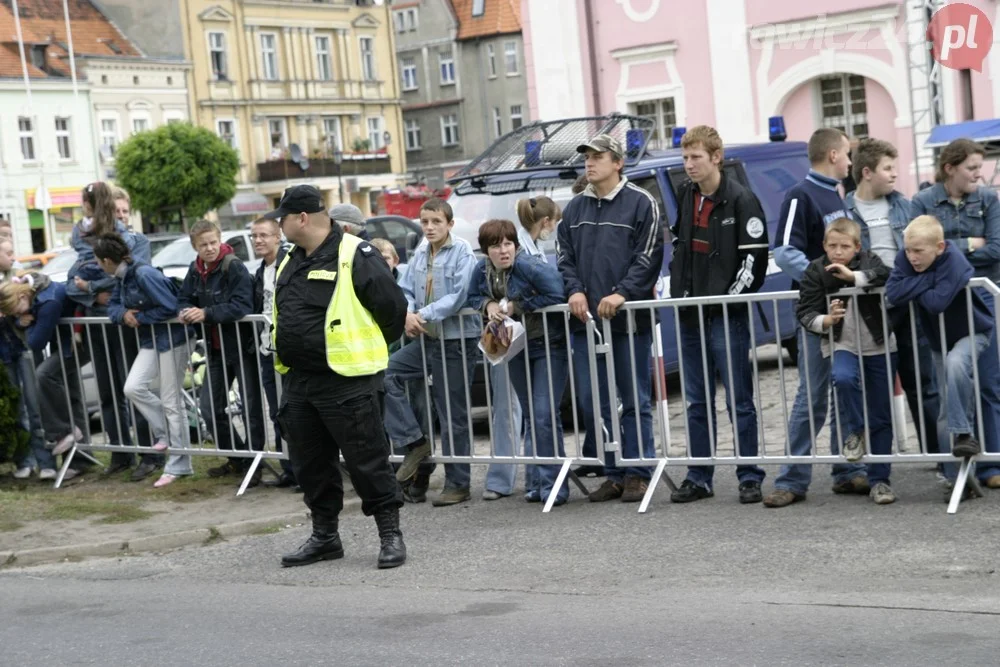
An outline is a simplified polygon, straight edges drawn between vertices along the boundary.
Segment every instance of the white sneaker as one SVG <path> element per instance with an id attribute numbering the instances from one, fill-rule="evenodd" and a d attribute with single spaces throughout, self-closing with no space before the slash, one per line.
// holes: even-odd
<path id="1" fill-rule="evenodd" d="M 28 479 L 32 472 L 32 467 L 22 467 L 16 469 L 13 475 L 15 479 L 21 480 Z"/>
<path id="2" fill-rule="evenodd" d="M 58 456 L 70 450 L 74 444 L 83 444 L 84 435 L 78 427 L 74 426 L 72 433 L 65 436 L 60 440 L 58 442 L 52 451 L 53 455 Z"/>
<path id="3" fill-rule="evenodd" d="M 842 452 L 847 461 L 852 462 L 860 461 L 865 455 L 866 444 L 864 432 L 858 432 L 849 434 L 843 444 Z"/>
<path id="4" fill-rule="evenodd" d="M 72 479 L 79 475 L 79 471 L 72 468 L 68 468 L 64 474 L 63 481 L 67 481 Z"/>
<path id="5" fill-rule="evenodd" d="M 39 480 L 52 480 L 56 479 L 58 472 L 54 469 L 48 468 L 50 469 L 42 469 L 39 473 Z"/>

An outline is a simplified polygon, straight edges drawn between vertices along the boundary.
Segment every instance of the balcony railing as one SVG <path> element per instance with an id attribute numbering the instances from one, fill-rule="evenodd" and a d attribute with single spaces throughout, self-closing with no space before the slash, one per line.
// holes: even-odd
<path id="1" fill-rule="evenodd" d="M 378 155 L 371 157 L 365 157 L 353 159 L 345 158 L 340 166 L 332 159 L 326 158 L 309 159 L 308 169 L 304 170 L 296 163 L 290 160 L 275 160 L 257 163 L 258 177 L 258 182 L 298 179 L 342 176 L 347 177 L 391 173 L 391 166 L 388 156 Z"/>

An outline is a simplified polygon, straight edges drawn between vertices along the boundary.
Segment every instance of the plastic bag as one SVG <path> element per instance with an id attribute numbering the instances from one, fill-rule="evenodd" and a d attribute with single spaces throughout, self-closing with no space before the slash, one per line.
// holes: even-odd
<path id="1" fill-rule="evenodd" d="M 508 361 L 524 350 L 526 341 L 526 333 L 522 324 L 506 317 L 503 321 L 492 321 L 487 324 L 479 342 L 478 346 L 490 363 L 495 366 Z"/>

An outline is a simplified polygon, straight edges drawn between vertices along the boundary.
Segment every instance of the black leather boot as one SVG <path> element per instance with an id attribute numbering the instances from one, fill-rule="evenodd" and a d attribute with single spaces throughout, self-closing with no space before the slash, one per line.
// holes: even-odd
<path id="1" fill-rule="evenodd" d="M 419 471 L 415 478 L 407 482 L 402 483 L 403 497 L 406 502 L 415 503 L 421 503 L 426 502 L 429 483 L 430 475 Z"/>
<path id="2" fill-rule="evenodd" d="M 400 529 L 399 516 L 399 511 L 397 507 L 379 510 L 375 516 L 381 543 L 381 547 L 378 558 L 378 569 L 384 569 L 398 567 L 406 561 L 406 549 Z"/>
<path id="3" fill-rule="evenodd" d="M 289 567 L 307 565 L 323 560 L 330 560 L 342 558 L 344 554 L 342 543 L 338 533 L 338 523 L 335 519 L 333 522 L 313 523 L 313 531 L 309 538 L 295 552 L 282 556 L 281 563 L 283 567 Z"/>

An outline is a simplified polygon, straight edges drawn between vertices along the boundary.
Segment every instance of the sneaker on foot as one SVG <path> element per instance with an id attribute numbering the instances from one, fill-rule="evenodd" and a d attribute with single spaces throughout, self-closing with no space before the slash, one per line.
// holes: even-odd
<path id="1" fill-rule="evenodd" d="M 866 495 L 871 491 L 866 477 L 861 474 L 848 480 L 835 483 L 832 488 L 833 493 L 838 494 L 849 494 Z"/>
<path id="2" fill-rule="evenodd" d="M 489 490 L 485 490 L 482 495 L 483 500 L 491 501 L 506 497 L 510 494 L 503 494 L 495 491 Z"/>
<path id="3" fill-rule="evenodd" d="M 420 465 L 424 460 L 430 456 L 432 452 L 430 443 L 422 438 L 408 448 L 403 461 L 396 474 L 397 480 L 401 482 L 407 481 L 416 475 Z"/>
<path id="4" fill-rule="evenodd" d="M 753 480 L 750 480 L 739 483 L 739 502 L 742 504 L 752 504 L 761 502 L 763 498 L 760 482 Z"/>
<path id="5" fill-rule="evenodd" d="M 671 493 L 670 500 L 674 503 L 687 503 L 715 496 L 714 492 L 707 488 L 699 485 L 692 481 L 686 479 L 679 488 Z"/>
<path id="6" fill-rule="evenodd" d="M 80 471 L 73 468 L 68 468 L 65 473 L 63 477 L 63 482 L 73 479 L 81 474 Z"/>
<path id="7" fill-rule="evenodd" d="M 52 455 L 57 456 L 63 454 L 71 449 L 76 442 L 75 435 L 73 432 L 60 439 L 52 450 Z"/>
<path id="8" fill-rule="evenodd" d="M 226 462 L 219 466 L 208 469 L 208 476 L 212 478 L 218 478 L 228 476 L 244 476 L 246 472 L 245 468 L 236 465 L 232 462 L 227 460 Z"/>
<path id="9" fill-rule="evenodd" d="M 588 495 L 590 502 L 605 502 L 621 498 L 624 492 L 623 486 L 609 479 L 608 479 L 596 490 Z"/>
<path id="10" fill-rule="evenodd" d="M 864 432 L 856 432 L 848 435 L 843 443 L 842 452 L 848 462 L 856 462 L 861 460 L 865 454 L 865 439 Z"/>
<path id="11" fill-rule="evenodd" d="M 993 475 L 985 479 L 983 483 L 987 488 L 996 489 L 1000 488 L 1000 474 L 996 475 Z"/>
<path id="12" fill-rule="evenodd" d="M 896 497 L 889 484 L 882 482 L 878 482 L 870 491 L 870 497 L 875 504 L 883 505 L 895 502 Z"/>
<path id="13" fill-rule="evenodd" d="M 772 508 L 778 508 L 788 506 L 794 503 L 803 501 L 807 498 L 805 494 L 798 494 L 785 489 L 776 489 L 763 498 L 763 505 Z"/>
<path id="14" fill-rule="evenodd" d="M 432 505 L 436 507 L 449 506 L 470 500 L 470 490 L 467 488 L 445 488 L 437 497 L 432 500 Z"/>
<path id="15" fill-rule="evenodd" d="M 16 469 L 13 474 L 14 478 L 20 480 L 28 479 L 30 476 L 33 468 L 25 466 Z"/>
<path id="16" fill-rule="evenodd" d="M 164 473 L 160 477 L 153 485 L 154 488 L 159 488 L 163 487 L 172 483 L 178 479 L 178 477 L 174 475 Z"/>
<path id="17" fill-rule="evenodd" d="M 643 499 L 648 489 L 649 480 L 638 476 L 631 475 L 625 477 L 624 489 L 620 499 L 623 502 L 638 502 Z"/>
<path id="18" fill-rule="evenodd" d="M 962 434 L 955 437 L 955 442 L 951 453 L 958 458 L 965 458 L 980 455 L 981 449 L 979 442 L 969 434 Z"/>
<path id="19" fill-rule="evenodd" d="M 39 480 L 55 480 L 58 474 L 56 470 L 50 468 L 48 469 L 42 469 L 39 473 Z"/>

